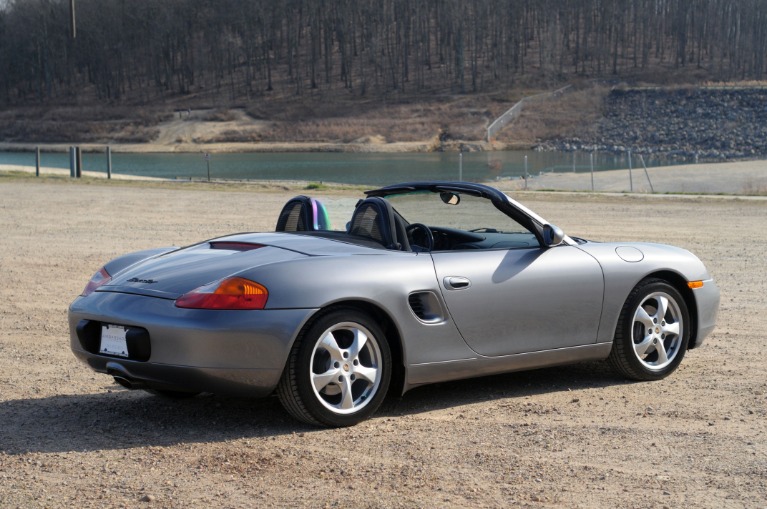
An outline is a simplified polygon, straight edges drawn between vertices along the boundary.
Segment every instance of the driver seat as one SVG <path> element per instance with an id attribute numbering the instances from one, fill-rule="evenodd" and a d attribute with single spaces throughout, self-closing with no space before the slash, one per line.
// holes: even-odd
<path id="1" fill-rule="evenodd" d="M 405 221 L 394 209 L 388 201 L 380 197 L 369 197 L 358 204 L 352 216 L 348 230 L 349 234 L 370 238 L 378 242 L 388 249 L 409 251 L 410 248 L 405 229 Z"/>

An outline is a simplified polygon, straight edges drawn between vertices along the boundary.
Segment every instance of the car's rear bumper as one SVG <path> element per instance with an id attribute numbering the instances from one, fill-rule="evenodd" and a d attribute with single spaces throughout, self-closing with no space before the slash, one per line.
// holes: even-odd
<path id="1" fill-rule="evenodd" d="M 257 397 L 269 395 L 278 384 L 282 369 L 211 368 L 158 364 L 150 362 L 140 362 L 94 354 L 72 348 L 75 356 L 87 364 L 96 372 L 108 374 L 120 380 L 124 386 L 135 389 L 154 389 L 193 392 L 209 392 L 228 395 Z"/>
<path id="2" fill-rule="evenodd" d="M 713 279 L 705 280 L 702 287 L 693 290 L 697 308 L 698 322 L 697 332 L 693 342 L 692 340 L 688 348 L 695 348 L 701 346 L 706 338 L 714 329 L 718 312 L 720 300 L 720 291 Z"/>
<path id="3" fill-rule="evenodd" d="M 74 355 L 96 371 L 125 379 L 137 387 L 256 396 L 268 394 L 276 387 L 295 337 L 315 310 L 309 309 L 247 311 L 221 311 L 180 309 L 170 300 L 134 295 L 101 292 L 74 301 L 69 310 L 70 345 Z M 148 338 L 148 349 L 143 347 L 140 355 L 131 354 L 129 358 L 99 354 L 101 324 L 111 324 L 144 330 Z"/>

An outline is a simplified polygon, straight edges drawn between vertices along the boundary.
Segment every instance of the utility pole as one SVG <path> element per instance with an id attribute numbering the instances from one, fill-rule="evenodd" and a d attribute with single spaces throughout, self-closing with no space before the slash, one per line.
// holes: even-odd
<path id="1" fill-rule="evenodd" d="M 70 8 L 70 28 L 71 38 L 74 39 L 76 38 L 76 28 L 75 5 L 75 0 L 70 0 L 69 4 Z"/>

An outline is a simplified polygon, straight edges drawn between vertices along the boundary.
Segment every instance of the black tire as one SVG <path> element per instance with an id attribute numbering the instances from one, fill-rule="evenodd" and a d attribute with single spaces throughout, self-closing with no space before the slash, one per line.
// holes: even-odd
<path id="1" fill-rule="evenodd" d="M 679 291 L 665 281 L 658 279 L 647 279 L 640 282 L 629 295 L 621 311 L 615 333 L 613 346 L 609 358 L 611 365 L 622 375 L 632 380 L 645 381 L 659 380 L 669 375 L 679 366 L 686 352 L 690 335 L 691 324 L 686 303 Z"/>
<path id="2" fill-rule="evenodd" d="M 391 377 L 392 365 L 390 348 L 381 328 L 369 316 L 355 309 L 341 308 L 322 314 L 302 331 L 292 348 L 277 391 L 281 404 L 296 419 L 316 426 L 341 427 L 353 425 L 367 418 L 378 409 L 386 395 Z"/>

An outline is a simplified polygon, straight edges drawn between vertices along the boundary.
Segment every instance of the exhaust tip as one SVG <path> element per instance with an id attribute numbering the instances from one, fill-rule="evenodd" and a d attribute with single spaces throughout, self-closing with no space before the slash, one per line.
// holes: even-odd
<path id="1" fill-rule="evenodd" d="M 117 376 L 113 376 L 115 382 L 121 386 L 128 389 L 132 390 L 137 389 L 135 382 L 131 381 L 130 379 L 126 378 L 123 376 L 115 375 Z"/>
<path id="2" fill-rule="evenodd" d="M 114 362 L 107 363 L 107 374 L 113 376 L 115 382 L 121 386 L 130 390 L 143 389 L 145 386 L 144 382 L 131 378 L 126 371 L 124 367 L 119 364 Z"/>

